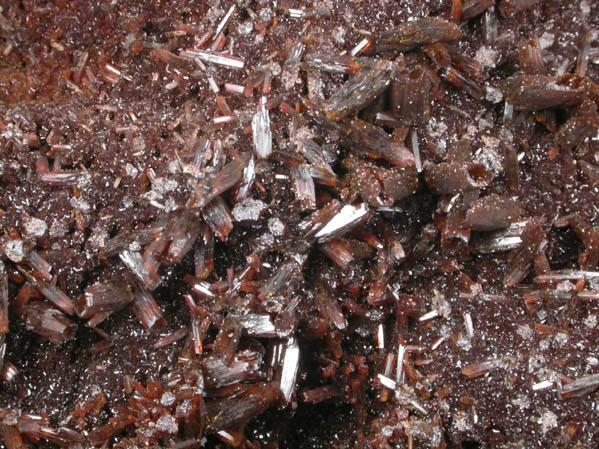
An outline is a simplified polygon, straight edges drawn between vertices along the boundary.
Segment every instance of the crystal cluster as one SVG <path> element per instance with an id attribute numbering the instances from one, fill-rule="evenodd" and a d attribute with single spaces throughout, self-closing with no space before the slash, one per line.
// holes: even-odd
<path id="1" fill-rule="evenodd" d="M 0 0 L 0 446 L 7 448 L 191 448 L 227 446 L 253 448 L 589 448 L 597 445 L 596 403 L 599 386 L 599 220 L 599 50 L 599 11 L 594 3 L 547 0 L 300 1 L 58 2 Z"/>

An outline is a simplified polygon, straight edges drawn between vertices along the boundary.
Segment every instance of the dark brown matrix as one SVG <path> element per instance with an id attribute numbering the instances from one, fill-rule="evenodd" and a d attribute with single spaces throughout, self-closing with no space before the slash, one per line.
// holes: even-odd
<path id="1" fill-rule="evenodd" d="M 321 448 L 400 449 L 594 449 L 599 445 L 599 2 L 592 0 L 53 0 L 0 0 L 0 449 L 175 448 L 317 449 Z"/>

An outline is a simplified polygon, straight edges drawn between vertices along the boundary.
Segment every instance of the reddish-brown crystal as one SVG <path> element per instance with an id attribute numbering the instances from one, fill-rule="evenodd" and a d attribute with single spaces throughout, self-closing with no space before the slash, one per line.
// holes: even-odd
<path id="1" fill-rule="evenodd" d="M 26 306 L 25 321 L 27 328 L 48 339 L 52 342 L 58 344 L 75 337 L 75 333 L 77 329 L 77 325 L 70 320 L 58 310 L 43 302 L 32 302 Z"/>
<path id="2" fill-rule="evenodd" d="M 8 281 L 8 277 L 6 271 L 5 266 L 1 260 L 0 263 L 0 334 L 4 334 L 8 332 L 9 328 L 9 321 L 8 310 L 9 302 Z"/>
<path id="3" fill-rule="evenodd" d="M 599 244 L 597 214 L 599 173 L 596 15 L 593 1 L 524 0 L 318 1 L 45 2 L 0 0 L 0 382 L 0 444 L 10 448 L 100 447 L 122 449 L 134 447 L 359 448 L 595 448 L 596 356 Z"/>
<path id="4" fill-rule="evenodd" d="M 75 311 L 78 316 L 85 319 L 93 317 L 95 315 L 108 312 L 112 313 L 120 310 L 127 306 L 134 298 L 128 285 L 108 284 L 94 284 L 86 289 L 85 294 L 76 300 L 75 305 Z"/>
<path id="5" fill-rule="evenodd" d="M 398 73 L 398 68 L 397 64 L 390 61 L 383 60 L 376 63 L 372 68 L 357 75 L 326 101 L 323 107 L 326 114 L 329 119 L 337 121 L 349 116 L 351 113 L 362 109 L 374 100 L 380 94 L 384 91 L 391 81 Z"/>
<path id="6" fill-rule="evenodd" d="M 491 175 L 482 165 L 473 163 L 442 163 L 427 166 L 425 169 L 425 179 L 428 185 L 435 193 L 442 194 L 454 194 L 469 190 L 485 187 L 491 182 Z"/>
<path id="7" fill-rule="evenodd" d="M 521 209 L 518 203 L 511 198 L 503 197 L 496 195 L 488 195 L 476 201 L 471 205 L 466 214 L 466 220 L 473 230 L 480 231 L 490 231 L 498 229 L 506 228 L 519 217 L 521 213 Z"/>
<path id="8" fill-rule="evenodd" d="M 404 23 L 391 30 L 384 32 L 377 40 L 375 47 L 379 50 L 384 50 L 407 51 L 419 46 L 439 41 L 444 42 L 456 40 L 460 38 L 462 34 L 456 25 L 443 19 L 436 17 L 428 17 L 410 22 Z"/>
<path id="9" fill-rule="evenodd" d="M 580 84 L 585 82 L 581 79 L 573 78 L 558 79 L 544 75 L 521 75 L 509 78 L 502 81 L 499 86 L 503 93 L 506 101 L 517 109 L 522 110 L 536 111 L 551 108 L 564 108 L 580 104 L 584 99 L 584 87 Z"/>

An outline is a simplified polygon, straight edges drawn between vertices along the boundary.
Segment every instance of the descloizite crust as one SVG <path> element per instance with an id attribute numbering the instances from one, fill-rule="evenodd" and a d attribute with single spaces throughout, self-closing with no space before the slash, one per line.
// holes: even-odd
<path id="1" fill-rule="evenodd" d="M 275 0 L 85 1 L 0 0 L 0 449 L 105 448 L 267 448 L 592 449 L 599 439 L 599 84 L 599 3 L 592 0 Z"/>

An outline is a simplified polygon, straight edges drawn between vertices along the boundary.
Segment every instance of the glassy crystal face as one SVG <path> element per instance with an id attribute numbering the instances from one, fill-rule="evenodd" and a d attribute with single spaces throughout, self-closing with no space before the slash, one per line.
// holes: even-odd
<path id="1" fill-rule="evenodd" d="M 597 427 L 599 288 L 599 63 L 597 2 L 545 0 L 203 1 L 52 2 L 0 0 L 0 446 L 12 449 L 173 447 L 388 448 L 595 448 Z"/>

